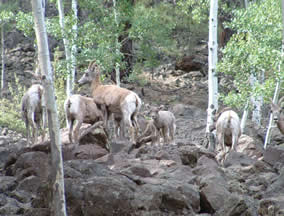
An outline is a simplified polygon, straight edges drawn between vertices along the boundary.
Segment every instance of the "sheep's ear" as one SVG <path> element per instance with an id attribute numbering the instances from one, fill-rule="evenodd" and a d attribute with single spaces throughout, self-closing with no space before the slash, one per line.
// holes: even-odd
<path id="1" fill-rule="evenodd" d="M 148 104 L 144 104 L 145 109 L 148 110 L 150 109 L 150 105 L 147 103 Z"/>
<path id="2" fill-rule="evenodd" d="M 271 110 L 276 110 L 277 109 L 277 105 L 276 105 L 272 102 L 270 105 Z"/>
<path id="3" fill-rule="evenodd" d="M 164 105 L 160 105 L 158 109 L 159 110 L 164 110 L 165 108 L 165 106 Z"/>

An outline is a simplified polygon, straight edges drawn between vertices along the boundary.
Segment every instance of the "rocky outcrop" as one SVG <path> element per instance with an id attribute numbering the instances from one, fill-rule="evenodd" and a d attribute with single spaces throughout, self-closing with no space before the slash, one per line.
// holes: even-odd
<path id="1" fill-rule="evenodd" d="M 175 66 L 175 70 L 181 70 L 187 72 L 195 71 L 199 71 L 204 75 L 202 76 L 206 76 L 206 68 L 207 56 L 199 55 L 191 55 L 189 56 L 184 56 L 176 62 Z"/>
<path id="2" fill-rule="evenodd" d="M 251 136 L 246 135 L 242 136 L 236 152 L 229 153 L 221 165 L 215 160 L 216 154 L 209 151 L 196 143 L 190 143 L 184 139 L 179 139 L 178 145 L 165 145 L 161 147 L 145 145 L 138 149 L 134 149 L 131 154 L 126 154 L 130 144 L 126 141 L 118 141 L 112 140 L 110 144 L 111 151 L 109 152 L 100 146 L 94 138 L 74 149 L 67 141 L 66 130 L 62 130 L 63 145 L 65 186 L 68 215 L 80 216 L 97 215 L 194 215 L 275 215 L 283 213 L 283 185 L 284 167 L 280 157 L 282 149 L 278 147 L 270 147 L 266 152 L 261 149 Z M 35 215 L 49 215 L 49 205 L 51 197 L 48 180 L 50 174 L 49 149 L 37 146 L 28 149 L 23 146 L 12 152 L 6 151 L 7 157 L 1 161 L 6 165 L 2 169 L 0 177 L 1 190 L 0 214 Z M 6 149 L 9 145 L 10 137 L 6 141 L 4 137 L 0 148 Z M 22 145 L 26 142 L 18 140 L 18 145 Z M 100 154 L 100 148 L 106 152 Z M 273 161 L 274 156 L 280 160 Z M 184 113 L 189 112 L 184 107 Z M 93 147 L 94 154 L 90 151 Z"/>

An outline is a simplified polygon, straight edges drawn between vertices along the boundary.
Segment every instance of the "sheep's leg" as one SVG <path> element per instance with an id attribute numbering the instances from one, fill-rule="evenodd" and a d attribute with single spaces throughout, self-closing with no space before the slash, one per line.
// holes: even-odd
<path id="1" fill-rule="evenodd" d="M 127 125 L 129 131 L 130 137 L 130 141 L 133 143 L 135 143 L 135 129 L 133 125 L 132 126 L 131 116 L 127 113 L 123 113 L 123 127 L 125 130 Z"/>
<path id="2" fill-rule="evenodd" d="M 31 125 L 32 129 L 32 144 L 35 144 L 37 140 L 36 141 L 37 134 L 37 130 L 35 125 L 34 127 L 34 124 Z"/>
<path id="3" fill-rule="evenodd" d="M 223 154 L 223 162 L 226 158 L 227 152 L 225 144 L 225 135 L 222 131 L 221 136 L 221 146 Z"/>
<path id="4" fill-rule="evenodd" d="M 72 138 L 73 132 L 73 126 L 74 120 L 70 118 L 72 117 L 68 116 L 71 114 L 67 112 L 69 111 L 67 111 L 65 112 L 66 124 L 68 129 L 68 133 L 69 141 L 72 145 L 73 141 Z"/>
<path id="5" fill-rule="evenodd" d="M 224 133 L 223 132 L 219 132 L 217 133 L 219 145 L 221 146 L 221 151 L 224 152 L 225 151 L 224 138 Z"/>
<path id="6" fill-rule="evenodd" d="M 74 136 L 75 144 L 78 145 L 79 145 L 79 136 L 80 128 L 83 122 L 84 121 L 79 120 L 76 125 L 74 131 Z"/>
<path id="7" fill-rule="evenodd" d="M 104 127 L 105 127 L 107 132 L 110 132 L 108 131 L 109 129 L 109 120 L 110 114 L 108 110 L 106 105 L 101 104 L 101 106 L 100 104 L 102 111 L 103 109 L 104 120 L 103 118 L 104 123 Z"/>
<path id="8" fill-rule="evenodd" d="M 151 132 L 155 135 L 153 136 L 154 138 L 151 144 L 153 145 L 160 146 L 160 133 L 158 129 L 154 126 L 153 128 L 152 126 L 153 131 Z"/>
<path id="9" fill-rule="evenodd" d="M 168 127 L 163 127 L 162 129 L 163 143 L 164 144 L 168 144 L 169 143 L 168 138 Z"/>
<path id="10" fill-rule="evenodd" d="M 72 145 L 73 142 L 73 138 L 72 140 L 73 135 L 72 137 L 73 131 L 73 129 L 74 121 L 70 119 L 67 121 L 67 123 L 69 131 L 68 136 L 69 134 L 69 141 Z"/>
<path id="11" fill-rule="evenodd" d="M 160 146 L 161 144 L 160 140 L 161 138 L 161 131 L 160 130 L 162 129 L 158 129 L 156 130 L 157 140 L 157 145 Z"/>
<path id="12" fill-rule="evenodd" d="M 170 141 L 174 144 L 175 144 L 174 139 L 175 134 L 176 126 L 174 123 L 173 126 L 172 124 L 169 131 L 170 137 Z"/>
<path id="13" fill-rule="evenodd" d="M 122 120 L 119 122 L 118 129 L 118 136 L 120 139 L 124 139 L 126 137 L 125 134 L 125 125 L 123 121 Z"/>
<path id="14" fill-rule="evenodd" d="M 31 123 L 32 131 L 32 144 L 33 144 L 37 143 L 37 125 L 35 121 L 35 112 L 33 111 L 29 111 L 29 115 L 31 118 L 32 125 Z"/>
<path id="15" fill-rule="evenodd" d="M 136 136 L 135 135 L 135 129 L 131 123 L 132 122 L 128 122 L 129 130 L 130 137 L 130 141 L 133 143 L 135 143 Z"/>
<path id="16" fill-rule="evenodd" d="M 46 108 L 47 107 L 43 106 L 42 111 L 42 142 L 43 142 L 45 138 L 45 134 L 46 122 Z"/>
<path id="17" fill-rule="evenodd" d="M 236 135 L 232 135 L 232 148 L 230 148 L 234 151 L 236 151 L 237 141 L 237 136 Z"/>
<path id="18" fill-rule="evenodd" d="M 132 122 L 135 129 L 135 136 L 137 139 L 139 131 L 140 130 L 136 115 L 134 115 L 133 118 Z"/>
<path id="19" fill-rule="evenodd" d="M 132 143 L 135 143 L 135 129 L 131 124 L 130 128 L 131 140 Z"/>
<path id="20" fill-rule="evenodd" d="M 119 125 L 120 123 L 118 121 L 114 120 L 114 137 L 115 139 L 119 138 L 119 128 L 120 130 Z"/>
<path id="21" fill-rule="evenodd" d="M 28 120 L 27 119 L 25 120 L 26 130 L 27 142 L 27 146 L 31 145 L 30 144 L 30 126 Z"/>
<path id="22" fill-rule="evenodd" d="M 148 123 L 146 126 L 146 128 L 142 134 L 137 138 L 138 143 L 139 141 L 139 140 L 146 136 L 146 134 L 150 133 L 149 132 L 153 133 L 155 131 L 150 131 L 152 130 L 151 123 Z"/>
<path id="23" fill-rule="evenodd" d="M 109 120 L 110 114 L 108 110 L 106 109 L 108 108 L 105 108 L 104 117 L 104 127 L 107 134 L 112 134 L 110 133 Z"/>
<path id="24" fill-rule="evenodd" d="M 40 121 L 36 123 L 36 127 L 37 125 L 36 130 L 36 134 L 35 143 L 39 142 L 38 141 L 38 137 L 40 133 L 41 127 L 41 122 Z"/>

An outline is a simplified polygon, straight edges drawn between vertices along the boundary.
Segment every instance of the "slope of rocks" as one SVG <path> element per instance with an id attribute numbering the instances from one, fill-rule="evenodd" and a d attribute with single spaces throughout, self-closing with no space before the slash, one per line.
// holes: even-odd
<path id="1" fill-rule="evenodd" d="M 206 149 L 207 141 L 205 137 L 206 114 L 205 105 L 199 107 L 198 104 L 206 103 L 206 89 L 192 92 L 190 88 L 179 89 L 179 94 L 183 99 L 192 96 L 195 101 L 191 103 L 184 103 L 176 99 L 176 94 L 166 94 L 146 86 L 144 102 L 159 100 L 175 113 L 177 121 L 176 145 L 153 146 L 145 145 L 127 154 L 130 144 L 127 140 L 108 140 L 99 128 L 91 132 L 81 139 L 80 146 L 76 148 L 68 142 L 67 129 L 61 129 L 64 163 L 65 187 L 68 216 L 113 215 L 199 215 L 284 215 L 284 163 L 283 159 L 284 149 L 281 145 L 270 146 L 265 152 L 262 147 L 262 133 L 249 124 L 249 131 L 241 136 L 237 151 L 229 154 L 224 162 L 220 164 L 215 160 L 216 153 L 210 152 Z M 50 172 L 50 150 L 48 140 L 44 143 L 27 148 L 24 138 L 9 131 L 8 135 L 0 137 L 0 167 L 1 171 L 0 180 L 1 189 L 0 198 L 0 215 L 50 215 L 51 188 L 49 184 Z M 155 87 L 169 92 L 169 88 L 161 87 L 156 82 Z M 105 148 L 108 141 L 110 145 L 110 152 Z"/>
<path id="2" fill-rule="evenodd" d="M 263 150 L 264 129 L 249 122 L 245 134 L 241 135 L 237 151 L 229 154 L 223 163 L 219 164 L 215 158 L 219 150 L 213 152 L 207 151 L 207 140 L 205 136 L 207 100 L 207 78 L 204 73 L 206 62 L 200 63 L 200 59 L 205 59 L 202 51 L 195 56 L 191 56 L 176 63 L 171 63 L 156 70 L 154 78 L 147 74 L 142 78 L 148 81 L 144 87 L 130 84 L 124 86 L 138 93 L 145 103 L 152 105 L 164 105 L 175 114 L 177 127 L 175 145 L 154 146 L 144 145 L 128 154 L 130 143 L 126 140 L 120 140 L 108 139 L 99 127 L 82 137 L 78 148 L 68 142 L 67 129 L 61 129 L 64 164 L 65 192 L 67 204 L 67 211 L 69 216 L 106 216 L 117 215 L 121 216 L 190 215 L 250 216 L 284 215 L 284 139 L 277 129 L 273 129 L 273 137 L 272 144 L 267 150 Z M 44 216 L 52 215 L 51 197 L 52 187 L 48 184 L 51 176 L 49 141 L 27 148 L 26 140 L 23 136 L 10 131 L 1 131 L 0 142 L 0 215 L 31 215 Z M 14 71 L 19 77 L 20 81 L 29 85 L 29 75 L 26 71 L 32 71 L 34 50 L 28 46 L 23 45 L 12 49 L 8 52 L 7 70 Z M 12 73 L 8 73 L 8 80 L 13 80 Z M 89 126 L 84 124 L 83 131 Z M 110 144 L 110 151 L 106 148 Z M 197 62 L 196 66 L 192 65 Z"/>

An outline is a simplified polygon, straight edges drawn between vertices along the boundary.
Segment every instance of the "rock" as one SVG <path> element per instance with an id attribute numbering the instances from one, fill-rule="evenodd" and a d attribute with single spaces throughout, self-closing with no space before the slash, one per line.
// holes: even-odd
<path id="1" fill-rule="evenodd" d="M 18 176 L 17 180 L 20 180 L 33 175 L 41 178 L 46 179 L 48 175 L 48 155 L 42 152 L 27 152 L 25 153 L 21 154 L 17 160 L 13 169 L 14 171 L 14 175 Z"/>
<path id="2" fill-rule="evenodd" d="M 284 165 L 284 147 L 273 146 L 269 146 L 264 152 L 263 160 L 268 163 L 272 166 L 273 166 L 277 163 L 280 163 Z"/>
<path id="3" fill-rule="evenodd" d="M 259 146 L 252 137 L 251 137 L 247 135 L 243 134 L 239 139 L 239 141 L 237 147 L 237 152 L 240 152 L 245 154 L 250 157 L 254 159 L 260 159 L 263 155 L 263 151 L 262 146 Z"/>
<path id="4" fill-rule="evenodd" d="M 86 179 L 81 181 L 80 186 L 75 179 L 73 180 L 71 179 L 66 181 L 66 190 L 67 200 L 71 203 L 76 203 L 76 206 L 70 206 L 69 210 L 69 214 L 73 214 L 76 212 L 83 212 L 84 215 L 130 215 L 135 212 L 135 208 L 133 205 L 134 193 L 136 185 L 125 177 L 121 176 L 112 176 L 107 177 L 101 176 L 94 176 L 90 179 Z M 88 200 L 88 202 L 81 202 L 85 200 Z M 106 208 L 104 207 L 109 206 Z"/>
<path id="5" fill-rule="evenodd" d="M 50 215 L 50 210 L 46 208 L 29 208 L 31 209 L 27 209 L 24 214 L 23 216 L 32 216 L 36 215 L 41 216 L 50 216 L 51 214 Z"/>
<path id="6" fill-rule="evenodd" d="M 193 168 L 194 167 L 197 165 L 197 161 L 200 160 L 198 159 L 204 155 L 210 158 L 215 158 L 215 155 L 211 152 L 203 148 L 199 148 L 195 146 L 185 146 L 180 148 L 180 154 L 181 160 L 183 165 L 188 165 Z"/>
<path id="7" fill-rule="evenodd" d="M 19 215 L 24 213 L 25 209 L 28 209 L 30 206 L 26 204 L 23 204 L 12 198 L 8 197 L 7 198 L 4 194 L 0 194 L 0 215 Z"/>
<path id="8" fill-rule="evenodd" d="M 256 161 L 256 159 L 252 159 L 252 158 L 245 154 L 239 153 L 241 152 L 230 151 L 230 152 L 226 154 L 225 160 L 223 162 L 224 167 L 227 167 L 235 165 L 245 166 L 249 166 L 255 163 Z"/>
<path id="9" fill-rule="evenodd" d="M 16 187 L 18 183 L 17 182 L 15 177 L 9 176 L 0 176 L 0 185 L 1 185 L 0 189 L 0 193 L 6 193 L 10 191 L 13 191 Z"/>
<path id="10" fill-rule="evenodd" d="M 172 109 L 172 113 L 173 112 L 175 116 L 183 116 L 184 114 L 186 105 L 182 104 L 175 104 Z"/>
<path id="11" fill-rule="evenodd" d="M 90 126 L 91 125 L 83 124 L 80 129 L 80 131 L 82 131 L 79 140 L 80 145 L 93 144 L 95 144 L 100 146 L 103 148 L 107 149 L 108 142 L 108 138 L 106 134 L 102 128 L 96 128 L 88 133 L 84 135 L 82 133 L 83 131 L 87 130 Z"/>
<path id="12" fill-rule="evenodd" d="M 272 197 L 270 198 L 262 199 L 259 204 L 258 210 L 258 214 L 261 215 L 266 216 L 283 215 L 284 209 L 284 197 L 283 195 L 279 195 L 279 196 Z"/>
<path id="13" fill-rule="evenodd" d="M 280 196 L 280 195 L 284 194 L 284 167 L 282 167 L 280 175 L 278 176 L 272 184 L 270 184 L 266 191 L 265 196 L 266 197 L 271 197 L 276 195 Z"/>
<path id="14" fill-rule="evenodd" d="M 104 155 L 108 154 L 108 152 L 107 150 L 103 148 L 98 145 L 90 144 L 86 144 L 88 145 L 81 145 L 77 147 L 74 151 L 74 155 L 76 159 L 94 159 L 94 160 L 104 156 Z"/>
<path id="15" fill-rule="evenodd" d="M 204 66 L 205 66 L 205 62 L 200 61 L 200 59 L 198 59 L 198 56 L 191 55 L 189 56 L 185 56 L 181 58 L 181 59 L 176 62 L 175 66 L 175 70 L 182 70 L 188 72 L 192 71 L 203 70 Z"/>

